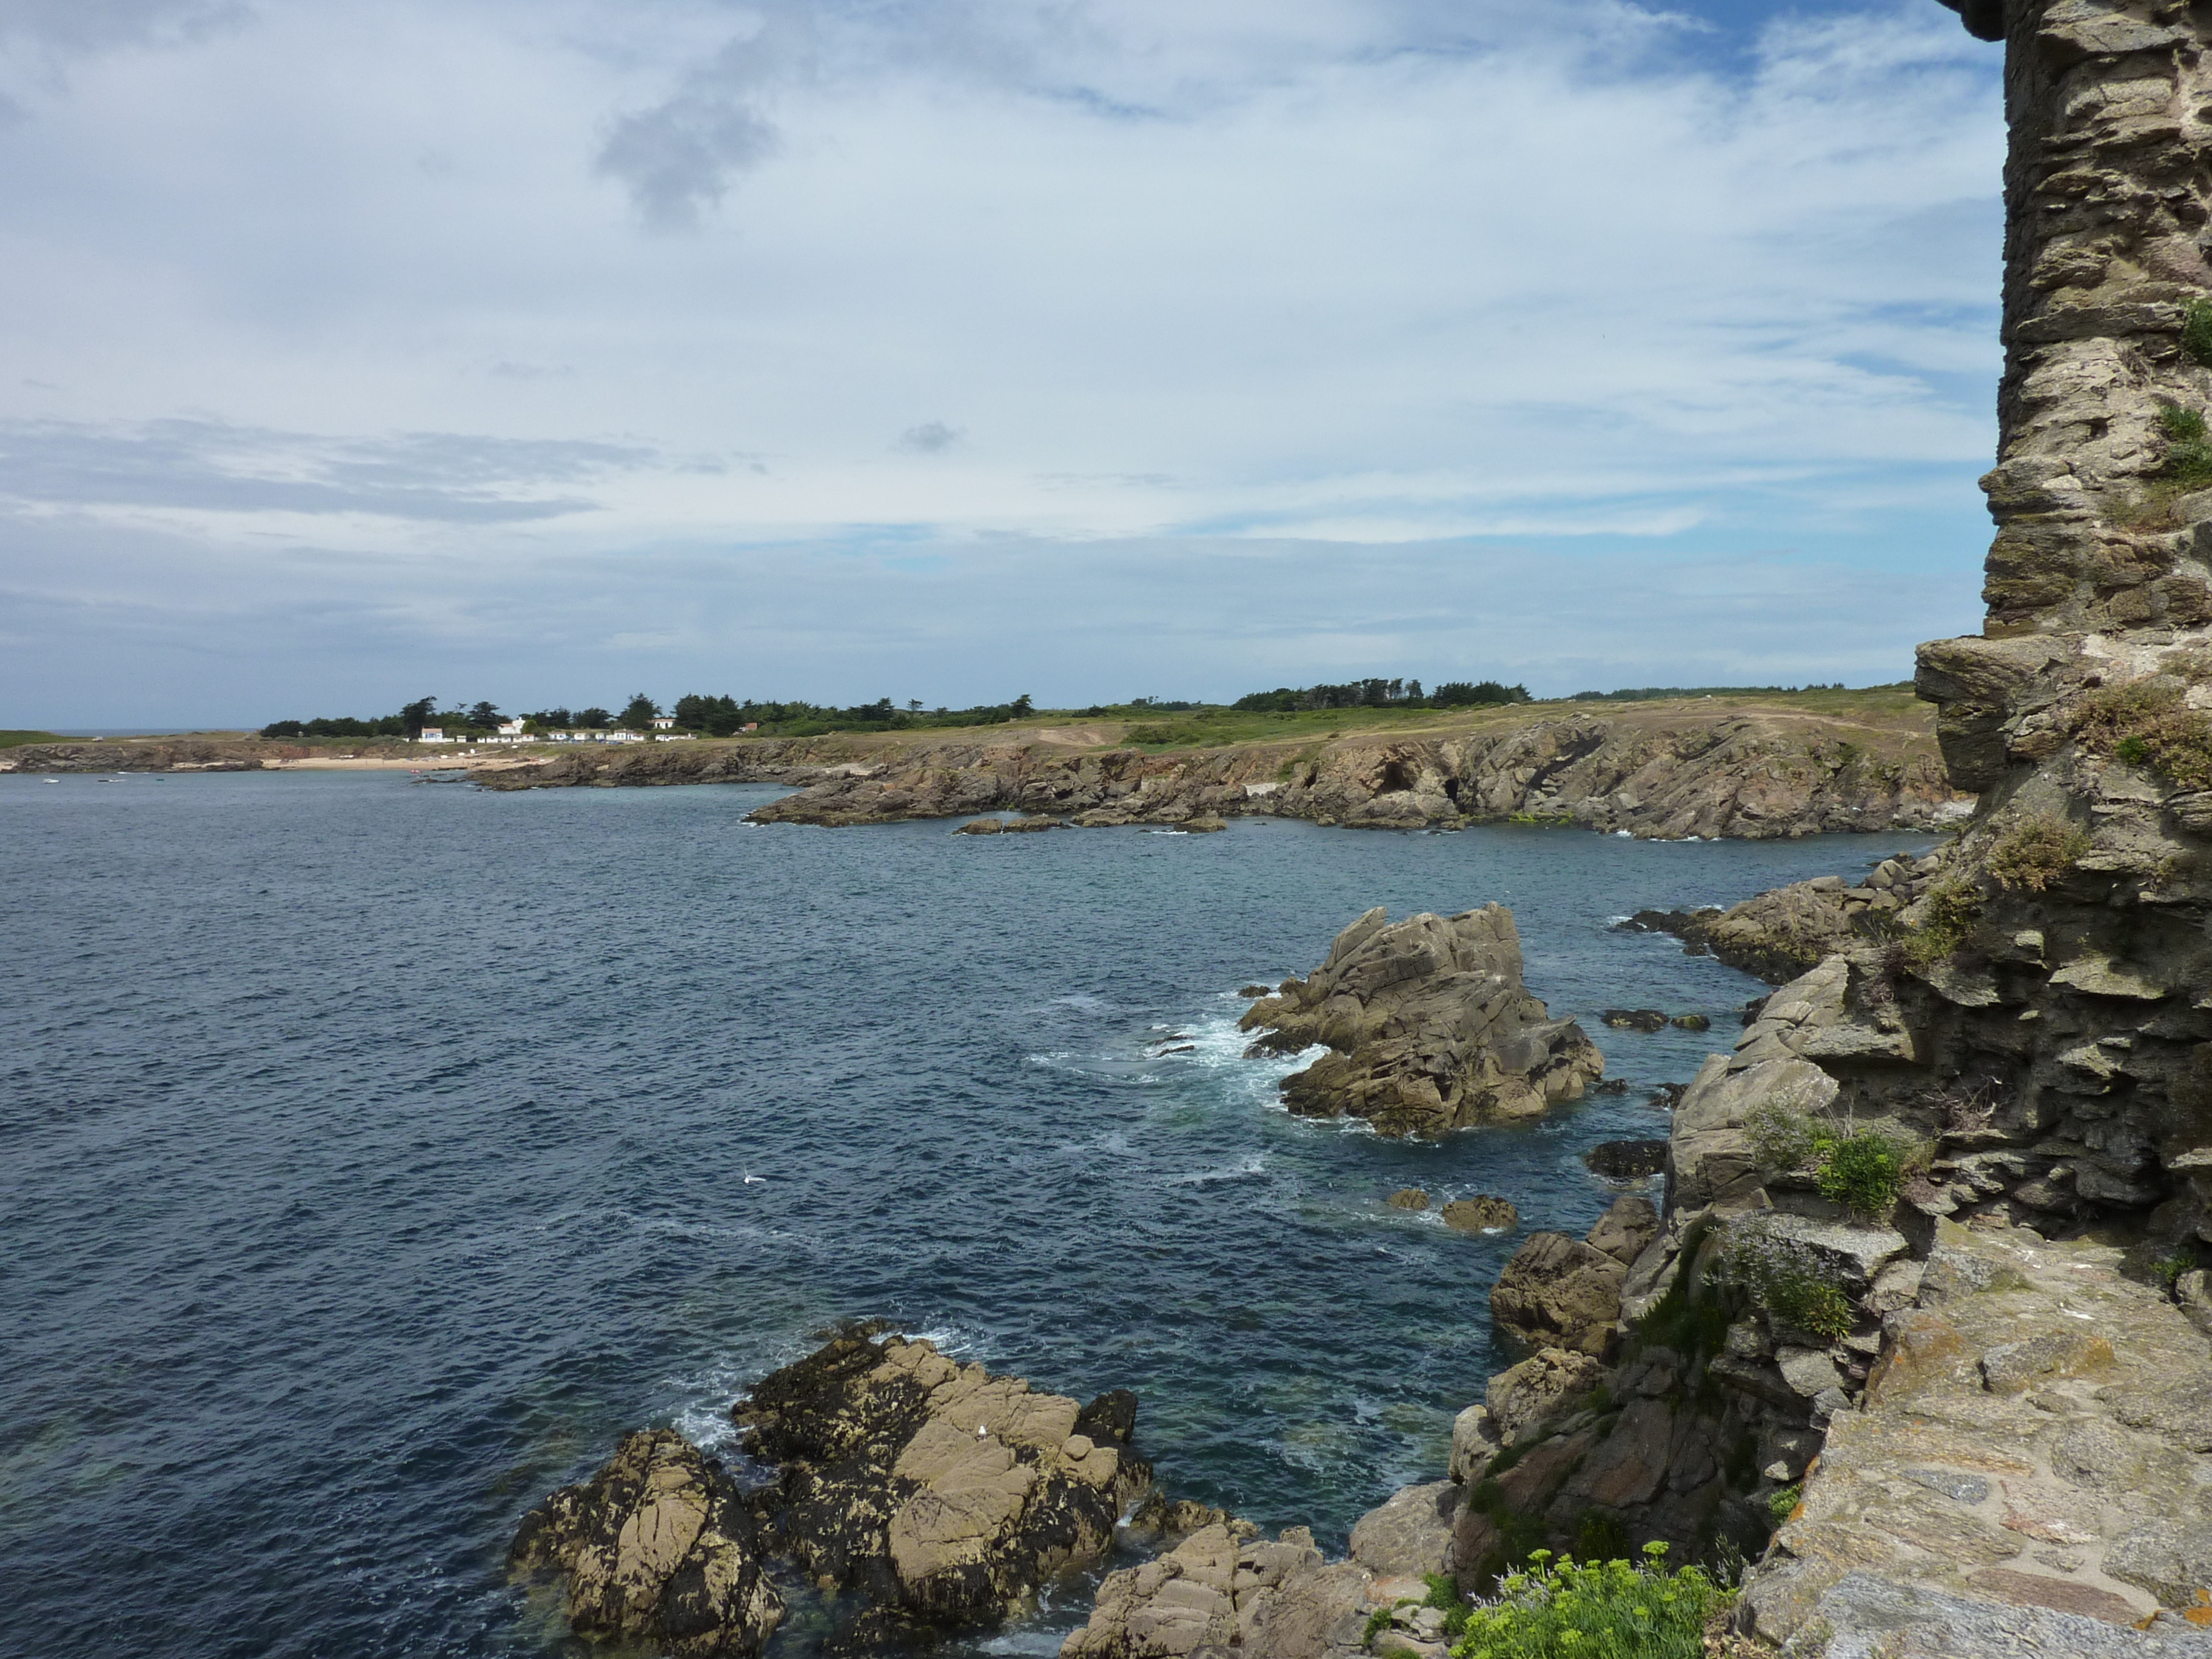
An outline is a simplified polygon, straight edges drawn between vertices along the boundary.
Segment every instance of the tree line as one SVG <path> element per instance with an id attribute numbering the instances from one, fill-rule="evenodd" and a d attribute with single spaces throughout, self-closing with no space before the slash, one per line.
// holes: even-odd
<path id="1" fill-rule="evenodd" d="M 680 697 L 667 709 L 641 691 L 616 712 L 601 707 L 553 707 L 522 714 L 526 732 L 646 730 L 665 712 L 679 732 L 726 738 L 750 726 L 777 735 L 810 735 L 833 731 L 878 731 L 1000 724 L 1026 717 L 1035 710 L 1027 693 L 1005 704 L 925 709 L 918 699 L 898 707 L 889 697 L 848 708 L 797 702 L 766 702 L 693 693 Z M 390 715 L 278 720 L 261 727 L 260 735 L 270 738 L 416 737 L 427 727 L 461 739 L 491 736 L 507 717 L 490 701 L 440 710 L 436 696 L 416 699 Z"/>
<path id="2" fill-rule="evenodd" d="M 1282 688 L 1246 695 L 1231 706 L 1237 711 L 1281 713 L 1335 708 L 1448 708 L 1526 703 L 1534 700 L 1523 684 L 1508 686 L 1494 680 L 1446 682 L 1425 695 L 1419 679 L 1376 678 L 1335 684 L 1320 684 L 1303 689 Z"/>

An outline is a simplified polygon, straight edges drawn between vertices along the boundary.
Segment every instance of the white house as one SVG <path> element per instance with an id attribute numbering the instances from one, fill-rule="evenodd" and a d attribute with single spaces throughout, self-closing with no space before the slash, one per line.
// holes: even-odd
<path id="1" fill-rule="evenodd" d="M 652 717 L 650 723 L 653 729 L 657 732 L 672 730 L 676 723 L 673 716 L 665 715 Z"/>
<path id="2" fill-rule="evenodd" d="M 417 742 L 441 744 L 457 741 L 447 737 L 441 727 L 424 726 L 418 734 Z"/>
<path id="3" fill-rule="evenodd" d="M 496 727 L 498 737 L 506 741 L 517 741 L 522 738 L 525 724 L 524 720 L 519 717 L 501 723 Z"/>

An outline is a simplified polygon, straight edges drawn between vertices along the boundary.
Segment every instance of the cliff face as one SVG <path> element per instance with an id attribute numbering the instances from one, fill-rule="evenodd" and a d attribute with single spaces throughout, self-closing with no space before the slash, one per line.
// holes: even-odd
<path id="1" fill-rule="evenodd" d="M 1989 554 L 1984 635 L 1923 646 L 1917 684 L 1939 708 L 1937 732 L 1953 779 L 1982 798 L 1946 880 L 1902 914 L 1920 948 L 1866 977 L 1890 981 L 1936 1087 L 1980 1091 L 2008 1154 L 2010 1179 L 1978 1200 L 2025 1222 L 2151 1215 L 2172 1237 L 2212 1243 L 2212 867 L 2205 859 L 2212 822 L 2212 454 L 2199 441 L 2212 391 L 2212 323 L 2198 343 L 2190 319 L 2212 284 L 2203 251 L 2212 241 L 2212 62 L 2204 55 L 2212 15 L 2177 4 L 2012 0 L 2002 8 L 2009 143 L 2000 463 L 1984 481 L 1998 528 Z"/>
<path id="2" fill-rule="evenodd" d="M 572 754 L 482 780 L 495 788 L 762 781 L 798 783 L 801 792 L 757 811 L 756 820 L 843 826 L 1007 810 L 1067 817 L 1084 825 L 1158 823 L 1255 813 L 1395 830 L 1514 818 L 1649 836 L 1774 837 L 1825 831 L 1931 828 L 1964 814 L 1969 803 L 1949 786 L 1923 720 L 1887 711 L 1826 714 L 1749 702 L 1638 705 L 1600 714 L 1547 708 L 1490 715 L 1461 727 L 1161 752 L 1066 743 L 1012 732 L 993 740 L 849 737 L 722 744 L 691 743 Z"/>

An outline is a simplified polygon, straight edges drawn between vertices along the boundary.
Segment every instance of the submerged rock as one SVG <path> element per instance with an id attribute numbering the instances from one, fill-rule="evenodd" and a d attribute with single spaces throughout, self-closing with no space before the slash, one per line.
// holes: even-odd
<path id="1" fill-rule="evenodd" d="M 1422 1188 L 1401 1188 L 1389 1195 L 1385 1202 L 1389 1207 L 1415 1212 L 1425 1212 L 1429 1206 L 1429 1195 Z"/>
<path id="2" fill-rule="evenodd" d="M 1480 1232 L 1510 1230 L 1519 1224 L 1518 1209 L 1508 1200 L 1489 1194 L 1449 1201 L 1440 1212 L 1446 1225 L 1461 1231 Z"/>
<path id="3" fill-rule="evenodd" d="M 511 1564 L 520 1573 L 556 1571 L 565 1576 L 568 1623 L 579 1634 L 643 1639 L 678 1659 L 730 1659 L 758 1652 L 783 1617 L 784 1601 L 763 1571 L 750 1508 L 720 1465 L 671 1430 L 637 1431 L 624 1437 L 612 1460 L 586 1483 L 562 1489 L 525 1518 L 511 1550 Z"/>
<path id="4" fill-rule="evenodd" d="M 1595 1174 L 1607 1180 L 1625 1181 L 1645 1178 L 1664 1170 L 1668 1143 L 1662 1139 L 1605 1142 L 1595 1146 L 1583 1155 L 1584 1164 Z"/>
<path id="5" fill-rule="evenodd" d="M 1299 1116 L 1361 1116 L 1388 1134 L 1436 1134 L 1479 1122 L 1527 1117 L 1579 1097 L 1603 1069 L 1603 1059 L 1573 1020 L 1550 1020 L 1544 1004 L 1525 990 L 1518 935 L 1510 910 L 1496 904 L 1449 918 L 1423 913 L 1392 925 L 1381 908 L 1368 911 L 1339 934 L 1325 963 L 1308 980 L 1286 980 L 1279 994 L 1261 1000 L 1243 1017 L 1242 1030 L 1264 1031 L 1254 1050 L 1286 1052 L 1325 1043 L 1333 1052 L 1281 1085 L 1286 1105 Z"/>

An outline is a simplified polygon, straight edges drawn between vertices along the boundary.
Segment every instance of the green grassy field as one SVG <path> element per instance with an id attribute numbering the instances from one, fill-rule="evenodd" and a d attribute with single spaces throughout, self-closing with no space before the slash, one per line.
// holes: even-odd
<path id="1" fill-rule="evenodd" d="M 1779 708 L 1875 725 L 1923 724 L 1932 716 L 1929 706 L 1915 698 L 1909 684 L 1851 690 L 1704 696 L 1680 699 L 1605 702 L 1559 699 L 1527 703 L 1449 708 L 1357 708 L 1277 714 L 1206 708 L 1129 723 L 1118 741 L 1151 750 L 1218 747 L 1279 741 L 1308 741 L 1363 732 L 1419 732 L 1467 730 L 1581 715 L 1612 720 L 1680 710 L 1706 712 L 1733 708 Z M 1048 713 L 1023 725 L 1050 726 L 1080 721 L 1080 716 Z"/>
<path id="2" fill-rule="evenodd" d="M 21 730 L 0 730 L 0 749 L 37 744 L 54 743 L 64 741 L 52 733 L 41 731 Z"/>

